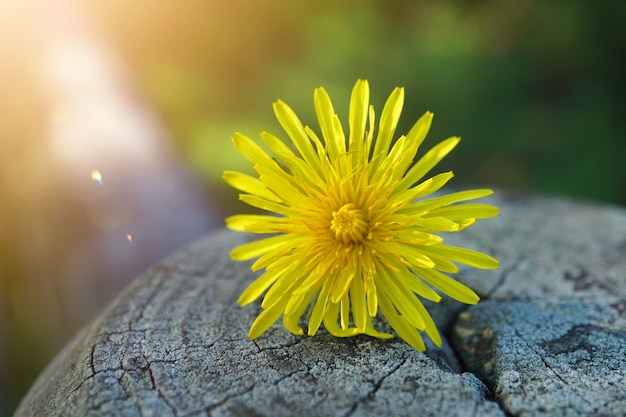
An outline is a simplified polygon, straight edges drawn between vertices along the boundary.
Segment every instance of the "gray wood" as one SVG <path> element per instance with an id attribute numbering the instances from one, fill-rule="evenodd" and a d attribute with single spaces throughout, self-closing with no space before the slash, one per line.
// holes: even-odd
<path id="1" fill-rule="evenodd" d="M 241 291 L 255 278 L 248 264 L 229 261 L 228 250 L 248 238 L 223 229 L 177 252 L 136 279 L 102 314 L 64 349 L 39 378 L 21 404 L 15 416 L 45 415 L 82 416 L 159 416 L 312 415 L 316 416 L 403 415 L 497 416 L 510 415 L 588 415 L 624 411 L 624 331 L 623 312 L 626 275 L 626 209 L 534 196 L 500 193 L 490 201 L 500 206 L 503 216 L 483 222 L 461 234 L 446 236 L 448 242 L 490 252 L 502 262 L 498 271 L 461 270 L 458 278 L 478 289 L 486 300 L 468 309 L 452 300 L 429 306 L 444 335 L 444 349 L 431 347 L 424 354 L 414 350 L 399 339 L 379 340 L 364 336 L 346 339 L 332 338 L 322 330 L 314 337 L 294 337 L 277 324 L 254 342 L 246 339 L 247 330 L 260 309 L 257 305 L 240 308 L 235 301 Z"/>
<path id="2" fill-rule="evenodd" d="M 466 269 L 460 272 L 465 280 L 490 298 L 460 314 L 452 332 L 452 341 L 466 370 L 475 374 L 487 385 L 509 415 L 583 416 L 612 415 L 626 415 L 626 210 L 621 207 L 523 195 L 502 195 L 503 214 L 497 221 L 484 223 L 481 230 L 468 230 L 468 238 L 474 238 L 478 247 L 491 245 L 502 266 L 500 270 L 482 274 Z"/>
<path id="3" fill-rule="evenodd" d="M 626 307 L 626 298 L 608 297 L 601 302 L 563 297 L 554 300 L 512 301 L 489 300 L 461 314 L 453 339 L 467 368 L 483 380 L 494 392 L 510 415 L 589 416 L 609 416 L 626 415 L 626 319 L 623 314 Z"/>

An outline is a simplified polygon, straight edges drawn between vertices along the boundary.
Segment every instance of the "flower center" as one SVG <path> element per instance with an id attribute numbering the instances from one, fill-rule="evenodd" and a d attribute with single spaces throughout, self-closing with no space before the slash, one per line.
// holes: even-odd
<path id="1" fill-rule="evenodd" d="M 357 208 L 355 204 L 351 203 L 342 206 L 338 211 L 332 212 L 333 217 L 330 228 L 334 233 L 336 239 L 346 243 L 360 243 L 364 241 L 368 232 L 368 224 L 364 213 L 361 209 Z"/>

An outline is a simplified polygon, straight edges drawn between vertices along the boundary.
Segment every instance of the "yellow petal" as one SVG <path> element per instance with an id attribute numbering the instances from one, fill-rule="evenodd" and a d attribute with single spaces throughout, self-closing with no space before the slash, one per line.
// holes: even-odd
<path id="1" fill-rule="evenodd" d="M 432 112 L 427 112 L 423 115 L 422 115 L 414 125 L 406 136 L 408 141 L 416 145 L 418 148 L 424 140 L 430 128 L 434 115 Z"/>
<path id="2" fill-rule="evenodd" d="M 281 214 L 285 216 L 294 215 L 298 214 L 297 211 L 290 207 L 279 202 L 270 201 L 256 195 L 246 194 L 241 194 L 238 199 L 251 206 L 259 208 L 263 210 L 276 213 Z"/>
<path id="3" fill-rule="evenodd" d="M 448 218 L 454 220 L 466 219 L 468 218 L 481 219 L 493 217 L 498 215 L 501 213 L 497 207 L 487 204 L 469 203 L 467 204 L 463 204 L 453 205 L 437 209 L 425 215 L 425 217 L 439 216 Z"/>
<path id="4" fill-rule="evenodd" d="M 316 114 L 319 122 L 323 137 L 328 147 L 329 153 L 332 159 L 336 159 L 341 154 L 345 153 L 345 142 L 336 137 L 334 123 L 335 113 L 330 98 L 324 88 L 316 88 L 314 94 L 314 101 Z"/>
<path id="5" fill-rule="evenodd" d="M 493 194 L 493 191 L 489 189 L 475 189 L 473 190 L 468 190 L 449 194 L 438 197 L 431 198 L 412 203 L 405 208 L 398 211 L 399 213 L 408 214 L 416 214 L 425 215 L 430 211 L 438 209 L 458 202 L 482 198 Z"/>
<path id="6" fill-rule="evenodd" d="M 264 131 L 259 134 L 268 147 L 279 156 L 285 154 L 285 155 L 296 156 L 290 147 L 282 140 L 276 136 L 268 132 Z"/>
<path id="7" fill-rule="evenodd" d="M 303 335 L 304 333 L 298 323 L 300 318 L 308 306 L 312 298 L 315 294 L 316 290 L 312 290 L 300 296 L 292 296 L 288 303 L 283 316 L 283 323 L 289 331 L 296 335 Z"/>
<path id="8" fill-rule="evenodd" d="M 251 259 L 259 256 L 275 248 L 282 247 L 286 250 L 290 248 L 295 244 L 295 240 L 293 236 L 285 235 L 280 235 L 247 243 L 239 246 L 232 250 L 230 254 L 233 260 L 242 261 Z"/>
<path id="9" fill-rule="evenodd" d="M 426 232 L 432 233 L 437 232 L 455 232 L 459 230 L 459 224 L 453 221 L 443 217 L 431 217 L 427 218 L 423 217 L 417 217 L 413 219 L 411 226 L 414 226 Z"/>
<path id="10" fill-rule="evenodd" d="M 269 133 L 263 132 L 261 135 L 264 140 L 283 160 L 289 167 L 291 169 L 294 176 L 303 181 L 310 187 L 312 187 L 317 190 L 322 191 L 325 187 L 325 183 L 310 167 L 306 162 L 297 156 L 289 149 L 284 149 L 282 141 Z M 284 180 L 284 178 L 278 177 L 277 180 Z"/>
<path id="11" fill-rule="evenodd" d="M 397 313 L 395 308 L 391 302 L 385 294 L 381 292 L 379 297 L 381 309 L 385 317 L 392 327 L 402 339 L 419 351 L 423 352 L 426 348 L 423 340 L 415 328 L 412 327 L 402 316 Z"/>
<path id="12" fill-rule="evenodd" d="M 418 300 L 407 288 L 399 288 L 396 282 L 385 274 L 380 273 L 377 281 L 377 285 L 380 291 L 384 292 L 391 302 L 400 313 L 404 319 L 414 327 L 424 331 L 425 328 L 425 324 L 420 314 L 417 310 L 414 305 Z"/>
<path id="13" fill-rule="evenodd" d="M 476 223 L 476 219 L 472 218 L 469 219 L 465 219 L 457 220 L 456 221 L 459 225 L 459 229 L 458 231 L 464 230 L 466 228 Z"/>
<path id="14" fill-rule="evenodd" d="M 350 309 L 349 298 L 347 294 L 345 296 L 341 298 L 340 303 L 340 319 L 341 329 L 344 330 L 348 329 L 349 325 L 349 315 Z"/>
<path id="15" fill-rule="evenodd" d="M 336 337 L 349 337 L 354 336 L 358 334 L 358 329 L 352 328 L 343 329 L 338 326 L 337 323 L 339 312 L 340 307 L 339 303 L 332 303 L 332 302 L 328 304 L 324 317 L 324 325 L 330 334 Z"/>
<path id="16" fill-rule="evenodd" d="M 417 276 L 413 274 L 399 274 L 398 278 L 401 282 L 403 286 L 409 289 L 424 298 L 434 302 L 438 302 L 441 300 L 441 296 L 427 285 Z"/>
<path id="17" fill-rule="evenodd" d="M 366 298 L 363 282 L 361 278 L 352 279 L 350 290 L 350 298 L 352 305 L 352 311 L 356 327 L 358 328 L 361 333 L 365 332 L 366 323 L 368 319 L 367 315 Z"/>
<path id="18" fill-rule="evenodd" d="M 283 315 L 283 326 L 293 334 L 297 336 L 302 336 L 304 333 L 303 329 L 298 324 L 300 316 L 296 315 L 290 316 Z M 306 308 L 306 305 L 303 306 Z"/>
<path id="19" fill-rule="evenodd" d="M 377 163 L 373 164 L 372 168 L 374 171 L 370 181 L 372 183 L 381 182 L 385 178 L 395 179 L 395 177 L 401 169 L 398 165 L 402 159 L 403 161 L 408 153 L 405 148 L 406 138 L 402 135 L 394 144 L 388 155 L 383 159 L 381 163 Z M 408 165 L 413 162 L 411 156 L 408 161 Z"/>
<path id="20" fill-rule="evenodd" d="M 258 179 L 248 175 L 233 171 L 225 171 L 223 174 L 223 178 L 228 184 L 237 189 L 246 193 L 253 194 L 275 202 L 280 201 L 279 197 L 274 194 Z"/>
<path id="21" fill-rule="evenodd" d="M 424 252 L 425 255 L 434 262 L 435 266 L 434 268 L 444 272 L 453 273 L 457 273 L 459 269 L 456 265 L 449 260 L 446 256 L 444 256 L 439 252 L 432 249 L 441 245 L 435 245 L 433 246 L 429 245 L 420 247 L 420 251 Z"/>
<path id="22" fill-rule="evenodd" d="M 274 323 L 275 323 L 283 312 L 284 306 L 284 302 L 280 303 L 277 303 L 270 308 L 263 311 L 255 320 L 252 325 L 248 334 L 248 337 L 253 340 L 260 336 L 263 333 Z M 283 301 L 286 301 L 288 294 L 285 294 Z"/>
<path id="23" fill-rule="evenodd" d="M 369 129 L 367 133 L 367 136 L 365 144 L 365 157 L 369 158 L 375 127 L 375 111 L 373 105 L 370 105 L 369 110 Z"/>
<path id="24" fill-rule="evenodd" d="M 458 137 L 452 137 L 443 141 L 428 151 L 407 173 L 398 186 L 401 189 L 410 187 L 417 182 L 426 174 L 457 145 L 460 140 Z"/>
<path id="25" fill-rule="evenodd" d="M 260 164 L 275 170 L 280 170 L 279 165 L 258 145 L 248 137 L 236 131 L 232 138 L 233 142 L 241 154 L 250 162 L 254 165 Z"/>
<path id="26" fill-rule="evenodd" d="M 293 291 L 304 278 L 301 276 L 302 266 L 297 264 L 288 274 L 281 274 L 279 278 L 272 286 L 265 295 L 261 304 L 264 309 L 269 308 L 275 304 L 275 303 L 282 302 L 284 294 L 288 294 L 293 297 Z M 288 299 L 282 309 L 286 310 Z"/>
<path id="27" fill-rule="evenodd" d="M 384 244 L 384 250 L 402 257 L 413 265 L 425 268 L 431 268 L 435 267 L 435 263 L 419 249 L 399 242 L 384 242 L 375 246 L 382 249 L 378 252 L 384 253 L 382 247 Z"/>
<path id="28" fill-rule="evenodd" d="M 450 171 L 448 172 L 441 173 L 430 178 L 411 188 L 396 195 L 394 194 L 389 198 L 403 202 L 410 201 L 429 195 L 438 190 L 454 177 L 454 173 Z M 397 190 L 401 190 L 399 187 Z"/>
<path id="29" fill-rule="evenodd" d="M 338 275 L 335 285 L 331 293 L 331 302 L 336 303 L 340 301 L 342 297 L 346 294 L 351 284 L 352 280 L 355 275 L 356 271 L 354 268 L 347 267 L 342 270 Z"/>
<path id="30" fill-rule="evenodd" d="M 347 158 L 348 154 L 345 152 L 339 155 L 332 161 L 335 165 L 335 170 L 341 174 L 341 177 L 345 177 L 352 174 L 351 172 L 348 172 L 347 163 Z M 334 115 L 333 120 L 333 137 L 336 143 L 345 143 L 345 136 L 339 117 L 336 115 Z M 346 145 L 343 145 L 344 150 Z"/>
<path id="31" fill-rule="evenodd" d="M 310 259 L 307 263 L 307 269 L 312 264 L 316 265 L 315 266 L 312 271 L 308 273 L 306 278 L 303 281 L 298 288 L 294 290 L 294 295 L 296 295 L 310 291 L 312 289 L 317 289 L 325 278 L 329 267 L 326 265 L 322 265 L 317 257 Z"/>
<path id="32" fill-rule="evenodd" d="M 368 279 L 366 288 L 367 300 L 367 307 L 368 313 L 370 317 L 376 317 L 378 310 L 378 298 L 377 294 L 378 294 L 374 279 L 368 276 Z"/>
<path id="33" fill-rule="evenodd" d="M 438 347 L 442 347 L 442 341 L 440 335 L 436 326 L 432 318 L 422 303 L 418 300 L 416 304 L 415 303 L 416 308 L 421 315 L 424 321 L 426 326 L 425 331 L 434 344 Z"/>
<path id="34" fill-rule="evenodd" d="M 486 269 L 497 269 L 499 266 L 499 262 L 492 257 L 477 251 L 465 248 L 445 245 L 430 246 L 432 252 L 450 259 L 451 261 L 460 263 L 477 268 Z"/>
<path id="35" fill-rule="evenodd" d="M 432 269 L 416 269 L 415 272 L 421 277 L 435 287 L 442 291 L 455 300 L 468 304 L 476 304 L 480 298 L 475 292 L 466 286 L 443 273 Z"/>
<path id="36" fill-rule="evenodd" d="M 398 241 L 410 245 L 428 245 L 439 244 L 443 242 L 443 238 L 437 235 L 416 230 L 407 227 L 407 228 L 396 230 L 394 234 Z"/>
<path id="37" fill-rule="evenodd" d="M 309 322 L 307 334 L 312 337 L 316 333 L 320 326 L 326 312 L 327 304 L 331 285 L 328 280 L 325 281 L 314 305 Z"/>
<path id="38" fill-rule="evenodd" d="M 255 300 L 263 293 L 280 277 L 292 269 L 296 262 L 293 263 L 267 271 L 250 284 L 243 292 L 238 299 L 238 303 L 243 306 Z"/>
<path id="39" fill-rule="evenodd" d="M 312 168 L 318 175 L 322 175 L 321 165 L 318 157 L 314 151 L 310 141 L 306 133 L 302 124 L 297 116 L 287 104 L 279 100 L 273 104 L 274 107 L 275 116 L 285 131 L 286 131 L 303 158 Z"/>
<path id="40" fill-rule="evenodd" d="M 365 329 L 362 333 L 372 337 L 383 339 L 389 339 L 394 338 L 392 334 L 380 332 L 374 329 L 370 319 L 369 318 L 366 322 Z"/>
<path id="41" fill-rule="evenodd" d="M 318 157 L 322 163 L 325 161 L 323 161 L 326 157 L 326 151 L 325 147 L 322 142 L 317 135 L 312 129 L 307 126 L 304 127 L 306 135 L 310 138 L 310 139 L 315 145 L 317 151 Z M 323 164 L 322 167 L 323 169 Z"/>
<path id="42" fill-rule="evenodd" d="M 403 177 L 413 164 L 418 148 L 417 143 L 411 142 L 409 138 L 405 136 L 401 136 L 398 140 L 404 140 L 403 149 L 400 156 L 397 159 L 393 165 L 390 177 L 393 181 L 399 181 Z M 391 158 L 391 152 L 389 156 Z M 396 186 L 394 183 L 394 187 Z"/>
<path id="43" fill-rule="evenodd" d="M 284 219 L 286 218 L 266 215 L 258 215 L 243 214 L 230 216 L 226 220 L 226 226 L 232 230 L 255 233 L 275 233 L 287 230 L 294 229 L 296 226 L 285 223 Z"/>
<path id="44" fill-rule="evenodd" d="M 292 247 L 286 246 L 277 246 L 270 250 L 265 253 L 258 259 L 254 262 L 250 269 L 253 271 L 257 271 L 263 268 L 271 268 L 282 265 L 282 262 L 289 261 L 288 255 L 292 252 Z"/>
<path id="45" fill-rule="evenodd" d="M 352 155 L 353 160 L 365 160 L 364 149 L 364 137 L 367 120 L 369 101 L 369 85 L 367 81 L 363 80 L 358 80 L 353 89 L 350 102 L 349 115 L 349 126 L 350 130 L 349 137 L 349 151 Z"/>
<path id="46" fill-rule="evenodd" d="M 302 207 L 308 205 L 308 195 L 301 187 L 292 185 L 275 176 L 271 175 L 266 176 L 262 174 L 261 179 L 266 186 L 281 199 L 280 203 L 286 206 L 293 207 Z"/>
<path id="47" fill-rule="evenodd" d="M 388 98 L 382 112 L 379 127 L 379 131 L 374 148 L 373 158 L 375 158 L 386 155 L 393 137 L 398 122 L 401 114 L 404 101 L 404 89 L 396 87 L 392 92 Z M 374 165 L 373 169 L 376 170 L 378 166 Z"/>
<path id="48" fill-rule="evenodd" d="M 265 218 L 269 218 L 274 216 L 251 215 L 242 214 L 238 215 L 229 216 L 226 220 L 226 226 L 232 230 L 239 231 L 246 231 L 245 229 L 247 225 L 253 224 L 263 220 Z"/>

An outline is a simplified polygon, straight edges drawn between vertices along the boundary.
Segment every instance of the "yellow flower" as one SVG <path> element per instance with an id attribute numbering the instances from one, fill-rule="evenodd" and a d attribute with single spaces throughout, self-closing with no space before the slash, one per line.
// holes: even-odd
<path id="1" fill-rule="evenodd" d="M 417 296 L 437 302 L 441 299 L 438 290 L 463 303 L 474 304 L 480 299 L 472 290 L 445 274 L 458 272 L 455 262 L 486 269 L 498 268 L 498 262 L 490 256 L 468 249 L 445 245 L 436 232 L 457 232 L 473 224 L 476 220 L 498 215 L 498 208 L 484 204 L 454 204 L 493 194 L 489 189 L 470 190 L 424 199 L 454 177 L 451 171 L 420 181 L 460 141 L 458 137 L 448 138 L 430 150 L 413 165 L 413 160 L 430 127 L 433 114 L 427 111 L 406 135 L 392 142 L 403 104 L 403 88 L 394 88 L 383 109 L 375 141 L 375 112 L 369 104 L 369 84 L 360 79 L 353 88 L 349 112 L 349 135 L 347 139 L 327 93 L 322 87 L 314 91 L 314 104 L 322 135 L 303 125 L 293 111 L 282 100 L 274 103 L 275 115 L 290 139 L 289 145 L 270 133 L 262 132 L 261 136 L 270 153 L 239 132 L 232 137 L 236 147 L 253 165 L 258 178 L 231 171 L 224 172 L 225 181 L 242 192 L 240 199 L 250 205 L 278 215 L 243 214 L 229 217 L 226 221 L 229 228 L 238 231 L 276 235 L 236 247 L 230 254 L 235 261 L 258 259 L 251 267 L 252 271 L 265 270 L 239 297 L 239 305 L 246 305 L 263 295 L 262 312 L 253 323 L 249 333 L 251 339 L 258 337 L 282 315 L 284 326 L 297 336 L 304 333 L 299 323 L 305 312 L 308 319 L 307 335 L 315 335 L 322 322 L 331 335 L 342 337 L 364 334 L 381 338 L 393 337 L 374 329 L 372 319 L 380 310 L 395 332 L 420 352 L 426 349 L 419 332 L 425 332 L 438 347 L 441 340 L 433 320 Z"/>

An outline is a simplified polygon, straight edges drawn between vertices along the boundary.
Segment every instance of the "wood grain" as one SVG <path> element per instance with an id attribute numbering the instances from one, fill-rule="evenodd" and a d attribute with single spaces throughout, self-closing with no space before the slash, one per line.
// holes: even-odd
<path id="1" fill-rule="evenodd" d="M 236 297 L 255 277 L 247 264 L 230 261 L 228 251 L 249 237 L 222 229 L 175 253 L 139 277 L 90 325 L 74 338 L 36 382 L 16 413 L 16 417 L 36 415 L 61 416 L 286 416 L 296 414 L 318 416 L 399 415 L 496 416 L 529 414 L 562 415 L 588 415 L 605 410 L 597 405 L 619 402 L 625 390 L 595 390 L 591 405 L 584 397 L 586 384 L 594 384 L 594 377 L 618 383 L 625 370 L 623 322 L 618 320 L 626 288 L 626 210 L 618 207 L 500 192 L 491 202 L 500 206 L 503 216 L 480 224 L 459 235 L 445 236 L 452 243 L 485 251 L 499 258 L 502 267 L 496 271 L 461 270 L 458 278 L 478 289 L 486 300 L 470 308 L 449 300 L 429 307 L 444 336 L 444 348 L 417 352 L 399 339 L 379 340 L 363 336 L 346 339 L 333 338 L 322 330 L 314 337 L 295 337 L 278 324 L 254 342 L 245 336 L 260 306 L 238 307 Z M 567 343 L 579 344 L 582 329 L 604 328 L 593 333 L 605 350 L 595 353 L 598 363 L 611 363 L 614 369 L 593 373 L 593 367 L 577 368 L 577 379 L 568 377 L 560 364 L 573 360 Z M 583 399 L 569 403 L 566 408 L 546 405 L 560 402 L 559 389 L 550 396 L 537 397 L 545 378 L 539 372 L 543 372 Z M 505 355 L 525 339 L 530 360 L 546 366 L 526 366 L 519 355 Z M 583 313 L 567 313 L 581 298 L 585 300 Z M 517 328 L 511 322 L 514 313 L 516 322 L 536 325 Z M 577 338 L 563 336 L 577 330 Z M 519 380 L 528 385 L 520 390 Z"/>

